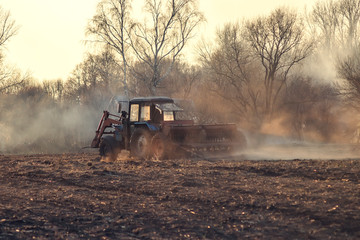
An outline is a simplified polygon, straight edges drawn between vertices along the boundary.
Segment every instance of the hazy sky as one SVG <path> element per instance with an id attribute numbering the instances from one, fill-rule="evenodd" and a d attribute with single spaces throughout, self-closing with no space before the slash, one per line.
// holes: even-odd
<path id="1" fill-rule="evenodd" d="M 5 10 L 10 12 L 12 17 L 20 28 L 18 34 L 7 43 L 5 51 L 7 61 L 11 64 L 21 69 L 22 72 L 30 72 L 35 79 L 42 80 L 51 80 L 61 78 L 65 80 L 78 63 L 82 62 L 84 54 L 87 50 L 83 42 L 86 38 L 84 33 L 87 23 L 95 13 L 97 3 L 101 0 L 0 0 L 0 6 Z M 316 0 L 199 0 L 199 7 L 206 17 L 207 21 L 199 34 L 205 37 L 212 37 L 217 27 L 221 27 L 226 22 L 252 18 L 261 15 L 267 14 L 277 7 L 282 6 L 290 7 L 302 10 L 306 5 L 309 9 Z M 143 0 L 134 0 L 135 5 Z"/>

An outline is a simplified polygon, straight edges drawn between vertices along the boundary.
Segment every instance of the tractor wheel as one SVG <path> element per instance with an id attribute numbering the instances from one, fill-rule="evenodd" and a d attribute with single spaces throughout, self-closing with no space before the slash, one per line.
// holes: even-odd
<path id="1" fill-rule="evenodd" d="M 100 156 L 106 158 L 111 161 L 115 161 L 117 158 L 118 153 L 120 152 L 118 148 L 116 148 L 116 143 L 113 137 L 108 136 L 101 139 L 99 148 Z"/>
<path id="2" fill-rule="evenodd" d="M 161 134 L 155 134 L 153 137 L 151 142 L 152 150 L 153 157 L 158 160 L 161 160 L 165 158 L 167 154 L 166 147 L 166 141 L 165 137 Z"/>
<path id="3" fill-rule="evenodd" d="M 130 140 L 130 150 L 132 155 L 141 159 L 145 159 L 149 158 L 150 154 L 151 146 L 151 138 L 150 134 L 147 130 L 139 128 L 138 127 L 133 133 Z"/>

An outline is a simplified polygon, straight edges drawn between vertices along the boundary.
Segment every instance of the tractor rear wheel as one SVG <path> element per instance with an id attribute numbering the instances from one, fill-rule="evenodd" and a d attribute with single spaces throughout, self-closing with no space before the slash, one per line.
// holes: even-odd
<path id="1" fill-rule="evenodd" d="M 146 159 L 149 158 L 150 154 L 151 146 L 151 137 L 149 131 L 148 131 L 144 129 L 138 128 L 133 133 L 130 139 L 130 147 L 131 155 L 142 159 Z"/>

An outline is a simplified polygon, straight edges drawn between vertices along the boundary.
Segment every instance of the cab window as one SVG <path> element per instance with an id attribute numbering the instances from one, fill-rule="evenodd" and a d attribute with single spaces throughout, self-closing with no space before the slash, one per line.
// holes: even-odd
<path id="1" fill-rule="evenodd" d="M 164 121 L 174 121 L 174 116 L 173 111 L 164 111 Z"/>
<path id="2" fill-rule="evenodd" d="M 149 121 L 150 119 L 150 106 L 142 106 L 141 108 L 141 112 L 140 121 Z"/>
<path id="3" fill-rule="evenodd" d="M 140 120 L 138 119 L 139 115 L 139 104 L 134 104 L 132 105 L 131 106 L 130 117 L 130 121 L 133 122 Z"/>

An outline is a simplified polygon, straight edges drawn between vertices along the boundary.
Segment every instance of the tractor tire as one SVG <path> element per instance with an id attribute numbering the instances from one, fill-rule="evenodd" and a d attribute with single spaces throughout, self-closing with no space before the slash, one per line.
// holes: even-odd
<path id="1" fill-rule="evenodd" d="M 121 149 L 116 147 L 116 141 L 113 137 L 109 136 L 105 136 L 107 137 L 101 138 L 99 148 L 100 155 L 110 161 L 115 161 L 117 158 L 117 156 Z"/>
<path id="2" fill-rule="evenodd" d="M 166 158 L 168 154 L 165 137 L 161 134 L 160 135 L 159 133 L 154 135 L 151 141 L 152 153 L 153 157 L 158 160 L 162 160 Z"/>
<path id="3" fill-rule="evenodd" d="M 135 130 L 131 136 L 130 141 L 130 151 L 132 156 L 137 157 L 141 159 L 147 159 L 150 157 L 151 149 L 151 137 L 150 132 L 146 130 L 141 128 L 139 128 Z"/>

